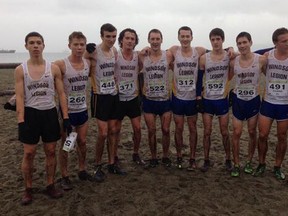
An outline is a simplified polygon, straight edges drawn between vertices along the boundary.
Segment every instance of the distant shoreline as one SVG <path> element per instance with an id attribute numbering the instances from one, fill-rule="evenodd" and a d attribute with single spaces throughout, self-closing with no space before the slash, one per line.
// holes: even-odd
<path id="1" fill-rule="evenodd" d="M 21 64 L 22 63 L 0 63 L 0 69 L 13 69 L 17 67 L 17 66 Z"/>

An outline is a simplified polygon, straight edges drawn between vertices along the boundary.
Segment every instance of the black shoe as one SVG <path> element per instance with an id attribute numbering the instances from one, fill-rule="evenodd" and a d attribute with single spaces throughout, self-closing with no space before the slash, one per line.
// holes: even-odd
<path id="1" fill-rule="evenodd" d="M 231 170 L 233 169 L 231 160 L 227 159 L 225 162 L 225 169 L 229 172 L 233 171 Z"/>
<path id="2" fill-rule="evenodd" d="M 117 155 L 116 157 L 115 155 L 114 160 L 114 164 L 118 165 L 119 166 L 120 165 L 120 161 Z"/>
<path id="3" fill-rule="evenodd" d="M 183 167 L 183 158 L 181 157 L 177 157 L 176 166 L 178 169 L 182 169 Z"/>
<path id="4" fill-rule="evenodd" d="M 102 171 L 102 165 L 97 165 L 96 164 L 95 169 L 93 173 L 92 180 L 98 182 L 103 182 L 106 177 L 105 173 Z"/>
<path id="5" fill-rule="evenodd" d="M 61 186 L 63 190 L 67 191 L 73 189 L 72 183 L 71 182 L 68 176 L 64 177 L 62 177 L 60 183 Z"/>
<path id="6" fill-rule="evenodd" d="M 86 170 L 83 170 L 78 172 L 78 176 L 80 180 L 84 181 L 89 180 L 87 181 L 92 181 L 93 177 L 88 173 L 87 172 Z"/>
<path id="7" fill-rule="evenodd" d="M 159 164 L 158 159 L 151 159 L 149 165 L 149 167 L 154 168 Z"/>
<path id="8" fill-rule="evenodd" d="M 171 167 L 172 161 L 167 157 L 163 157 L 161 161 L 163 165 L 165 165 L 167 167 Z"/>
<path id="9" fill-rule="evenodd" d="M 133 153 L 132 158 L 133 162 L 134 162 L 138 165 L 145 165 L 146 164 L 145 161 L 143 161 L 140 157 L 138 153 Z"/>
<path id="10" fill-rule="evenodd" d="M 32 188 L 26 188 L 23 196 L 21 200 L 21 205 L 27 205 L 31 204 L 33 200 L 32 195 Z"/>
<path id="11" fill-rule="evenodd" d="M 208 170 L 212 165 L 210 160 L 205 160 L 203 166 L 199 169 L 203 172 L 207 172 Z"/>
<path id="12" fill-rule="evenodd" d="M 63 192 L 60 190 L 56 189 L 54 184 L 51 184 L 46 187 L 46 192 L 49 197 L 53 199 L 57 199 L 63 197 Z"/>
<path id="13" fill-rule="evenodd" d="M 127 172 L 123 170 L 118 166 L 115 164 L 110 164 L 106 167 L 108 168 L 108 172 L 112 174 L 123 175 L 127 175 Z"/>

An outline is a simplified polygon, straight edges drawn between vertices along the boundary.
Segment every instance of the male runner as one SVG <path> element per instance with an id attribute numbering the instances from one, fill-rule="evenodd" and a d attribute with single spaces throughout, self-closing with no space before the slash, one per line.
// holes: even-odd
<path id="1" fill-rule="evenodd" d="M 139 65 L 138 56 L 138 52 L 133 50 L 139 42 L 138 36 L 135 30 L 128 28 L 119 33 L 118 41 L 120 48 L 118 52 L 118 57 L 116 62 L 116 66 L 115 70 L 117 83 L 119 92 L 119 104 L 117 114 L 118 121 L 116 126 L 117 130 L 117 141 L 115 147 L 115 160 L 118 161 L 117 151 L 118 143 L 117 143 L 120 139 L 120 134 L 122 121 L 126 115 L 129 117 L 132 125 L 133 131 L 133 150 L 132 159 L 135 163 L 140 165 L 144 165 L 144 161 L 140 158 L 139 154 L 139 150 L 141 139 L 141 110 L 139 100 L 139 86 L 138 77 L 140 69 Z"/>
<path id="2" fill-rule="evenodd" d="M 172 98 L 171 105 L 173 113 L 175 124 L 175 135 L 174 135 L 177 154 L 177 167 L 182 170 L 182 164 L 183 160 L 182 155 L 183 139 L 184 121 L 185 116 L 187 116 L 187 123 L 189 131 L 189 138 L 190 154 L 189 165 L 187 168 L 188 171 L 192 171 L 197 168 L 195 159 L 197 140 L 197 130 L 196 126 L 198 110 L 197 111 L 196 91 L 196 87 L 199 57 L 205 53 L 206 49 L 202 47 L 191 47 L 191 43 L 193 39 L 193 36 L 191 28 L 187 26 L 182 26 L 178 31 L 178 39 L 181 46 L 173 46 L 169 49 L 173 55 L 174 61 L 173 75 L 172 90 Z"/>
<path id="3" fill-rule="evenodd" d="M 85 35 L 81 32 L 72 32 L 69 36 L 68 40 L 69 42 L 68 46 L 72 53 L 66 58 L 55 62 L 59 67 L 61 71 L 63 79 L 65 92 L 67 98 L 69 119 L 72 126 L 74 127 L 77 134 L 77 150 L 79 165 L 79 169 L 78 176 L 80 180 L 87 180 L 92 177 L 86 172 L 86 166 L 85 162 L 86 158 L 86 139 L 88 128 L 88 116 L 86 95 L 86 91 L 88 83 L 89 74 L 90 68 L 90 61 L 83 58 L 86 46 L 86 39 Z M 61 185 L 64 190 L 68 190 L 72 189 L 72 184 L 69 178 L 68 171 L 68 152 L 63 150 L 63 145 L 67 136 L 67 135 L 64 131 L 62 134 L 62 144 L 59 150 L 59 158 L 61 173 L 62 174 Z"/>
<path id="4" fill-rule="evenodd" d="M 252 40 L 251 35 L 247 32 L 240 32 L 236 38 L 236 42 L 240 55 L 230 62 L 230 72 L 231 78 L 235 75 L 235 87 L 233 91 L 232 105 L 233 117 L 232 121 L 233 127 L 232 143 L 233 145 L 234 167 L 231 173 L 231 177 L 238 177 L 240 174 L 240 160 L 239 156 L 240 150 L 240 139 L 243 128 L 243 121 L 247 120 L 247 124 L 249 136 L 248 156 L 247 161 L 244 167 L 244 172 L 251 175 L 253 171 L 252 165 L 251 165 L 257 142 L 257 133 L 256 128 L 257 126 L 258 114 L 260 107 L 260 98 L 259 94 L 260 88 L 260 74 L 265 70 L 266 62 L 266 57 L 251 52 Z"/>
<path id="5" fill-rule="evenodd" d="M 143 105 L 144 117 L 146 124 L 148 128 L 148 140 L 151 153 L 150 167 L 156 167 L 158 164 L 157 154 L 156 131 L 156 116 L 159 115 L 161 121 L 162 139 L 163 155 L 162 159 L 162 163 L 167 166 L 171 166 L 171 161 L 168 156 L 169 151 L 170 139 L 170 131 L 171 115 L 170 98 L 169 91 L 170 93 L 169 76 L 169 66 L 173 59 L 173 57 L 170 51 L 161 50 L 161 46 L 163 39 L 161 31 L 157 29 L 151 29 L 148 35 L 148 41 L 150 45 L 150 53 L 146 56 L 140 56 L 141 63 L 143 64 L 143 72 L 144 78 L 143 95 L 144 93 L 143 101 Z"/>
<path id="6" fill-rule="evenodd" d="M 197 90 L 197 98 L 201 100 L 201 91 L 199 91 L 202 87 L 203 74 L 204 76 L 204 81 L 203 104 L 204 112 L 202 116 L 204 127 L 203 143 L 204 149 L 204 163 L 202 168 L 201 166 L 201 171 L 206 172 L 212 164 L 209 158 L 209 153 L 211 144 L 212 122 L 214 115 L 218 116 L 221 135 L 222 135 L 222 141 L 226 156 L 225 166 L 227 171 L 231 171 L 232 167 L 230 156 L 230 145 L 228 127 L 229 117 L 228 113 L 229 109 L 228 97 L 227 97 L 229 89 L 228 75 L 229 69 L 229 57 L 227 52 L 223 48 L 223 43 L 225 38 L 223 29 L 216 28 L 211 30 L 209 37 L 212 47 L 212 51 L 200 57 L 198 77 Z"/>
<path id="7" fill-rule="evenodd" d="M 57 141 L 60 137 L 60 129 L 55 102 L 55 91 L 57 90 L 63 116 L 63 127 L 66 132 L 71 132 L 71 126 L 68 117 L 66 98 L 63 87 L 61 72 L 57 66 L 45 60 L 42 55 L 45 46 L 43 36 L 37 32 L 31 32 L 25 36 L 25 47 L 29 52 L 30 58 L 15 69 L 15 85 L 17 114 L 19 135 L 19 140 L 23 143 L 24 153 L 21 169 L 23 173 L 25 188 L 25 192 L 20 203 L 26 205 L 32 203 L 32 179 L 34 158 L 35 158 L 37 146 L 41 136 L 46 157 L 46 164 L 47 182 L 46 193 L 52 198 L 58 198 L 63 196 L 62 192 L 56 189 L 54 185 L 54 181 L 56 164 L 56 145 Z"/>
<path id="8" fill-rule="evenodd" d="M 261 105 L 258 123 L 259 131 L 259 141 L 258 145 L 259 157 L 259 164 L 253 175 L 258 176 L 262 175 L 266 169 L 266 165 L 265 161 L 268 148 L 268 137 L 273 121 L 276 120 L 277 124 L 277 136 L 278 142 L 276 148 L 276 158 L 273 173 L 278 180 L 285 180 L 285 175 L 281 170 L 281 166 L 284 159 L 287 147 L 288 114 L 288 80 L 287 76 L 288 66 L 288 29 L 283 27 L 275 30 L 272 36 L 272 40 L 275 46 L 275 48 L 264 54 L 268 59 L 265 75 L 266 77 L 266 83 L 264 97 Z"/>
<path id="9" fill-rule="evenodd" d="M 91 74 L 92 89 L 93 91 L 91 98 L 92 117 L 95 117 L 98 125 L 98 133 L 96 145 L 95 168 L 93 179 L 96 181 L 101 182 L 105 179 L 105 174 L 102 170 L 102 166 L 101 162 L 104 149 L 104 145 L 107 138 L 108 150 L 108 158 L 109 162 L 108 167 L 108 173 L 123 175 L 127 173 L 121 170 L 114 160 L 114 146 L 116 142 L 117 136 L 116 124 L 117 120 L 117 108 L 119 101 L 119 97 L 115 81 L 115 65 L 117 57 L 117 51 L 114 45 L 116 40 L 117 30 L 112 24 L 106 23 L 101 26 L 100 33 L 102 42 L 93 49 L 88 48 L 86 57 L 90 59 L 92 67 Z"/>

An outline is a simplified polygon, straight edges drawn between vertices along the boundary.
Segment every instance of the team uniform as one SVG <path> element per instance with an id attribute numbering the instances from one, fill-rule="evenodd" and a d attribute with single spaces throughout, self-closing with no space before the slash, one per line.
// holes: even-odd
<path id="1" fill-rule="evenodd" d="M 115 76 L 114 72 L 115 68 L 115 58 L 114 53 L 112 49 L 110 49 L 111 57 L 106 57 L 102 51 L 100 45 L 96 46 L 97 55 L 96 70 L 96 74 L 91 74 L 92 85 L 91 108 L 92 116 L 103 121 L 109 121 L 107 120 L 117 119 L 117 110 L 116 108 L 118 104 L 119 100 L 115 80 Z"/>
<path id="2" fill-rule="evenodd" d="M 233 116 L 241 121 L 250 119 L 258 114 L 260 107 L 260 102 L 261 102 L 259 94 L 260 86 L 259 87 L 260 73 L 259 56 L 258 54 L 254 54 L 253 60 L 252 64 L 248 67 L 242 68 L 239 63 L 240 56 L 235 57 L 234 72 L 236 85 L 234 91 L 232 107 Z"/>
<path id="3" fill-rule="evenodd" d="M 43 142 L 49 143 L 50 142 L 54 142 L 60 139 L 60 128 L 59 124 L 57 111 L 54 99 L 55 94 L 54 79 L 53 75 L 51 71 L 51 63 L 46 61 L 45 62 L 45 71 L 41 78 L 37 80 L 32 79 L 29 74 L 27 62 L 22 63 L 22 65 L 24 76 L 24 106 L 25 108 L 24 113 L 25 130 L 19 130 L 19 140 L 24 143 L 29 144 L 37 144 L 41 137 Z"/>
<path id="4" fill-rule="evenodd" d="M 143 93 L 144 97 L 143 98 L 143 111 L 146 113 L 151 113 L 157 115 L 161 115 L 171 110 L 170 104 L 169 93 L 169 66 L 166 57 L 166 51 L 162 51 L 162 55 L 160 59 L 156 62 L 152 61 L 149 56 L 144 58 L 143 67 L 144 80 Z"/>
<path id="5" fill-rule="evenodd" d="M 134 118 L 140 116 L 141 112 L 139 100 L 138 96 L 139 94 L 138 71 L 139 71 L 138 60 L 138 56 L 137 52 L 133 51 L 133 57 L 131 61 L 125 60 L 123 56 L 121 51 L 119 51 L 115 69 L 117 84 L 119 92 L 119 105 L 117 108 L 117 119 L 122 121 L 124 117 L 127 116 L 130 118 Z"/>
<path id="6" fill-rule="evenodd" d="M 171 106 L 172 110 L 175 115 L 188 116 L 192 116 L 197 114 L 196 103 L 196 85 L 199 55 L 196 49 L 192 47 L 192 56 L 188 57 L 183 57 L 180 46 L 176 52 L 175 58 L 173 74 L 172 91 L 172 99 Z"/>
<path id="7" fill-rule="evenodd" d="M 84 124 L 88 119 L 86 92 L 89 76 L 89 66 L 86 60 L 83 57 L 84 68 L 81 70 L 75 70 L 72 66 L 68 58 L 64 58 L 65 68 L 65 73 L 63 76 L 64 88 L 67 99 L 68 108 L 68 112 L 69 118 L 71 125 L 75 126 L 79 126 Z"/>
<path id="8" fill-rule="evenodd" d="M 288 72 L 288 58 L 284 60 L 279 60 L 275 58 L 275 49 L 269 51 L 268 58 L 266 73 L 266 83 L 264 95 L 260 110 L 260 114 L 279 121 L 287 120 L 288 118 Z"/>
<path id="9" fill-rule="evenodd" d="M 204 79 L 204 90 L 203 99 L 204 113 L 209 113 L 207 114 L 219 116 L 227 114 L 229 110 L 229 104 L 227 95 L 229 90 L 228 74 L 229 66 L 229 57 L 226 51 L 222 60 L 216 62 L 211 59 L 211 52 L 205 54 L 206 56 L 205 68 Z"/>

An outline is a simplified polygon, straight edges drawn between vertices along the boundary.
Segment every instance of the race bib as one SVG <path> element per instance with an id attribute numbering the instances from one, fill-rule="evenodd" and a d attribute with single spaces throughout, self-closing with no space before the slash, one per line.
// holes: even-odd
<path id="1" fill-rule="evenodd" d="M 242 85 L 237 87 L 237 91 L 236 93 L 238 98 L 244 100 L 248 100 L 253 99 L 256 95 L 256 87 L 251 85 Z"/>
<path id="2" fill-rule="evenodd" d="M 113 78 L 102 78 L 100 81 L 100 92 L 103 94 L 110 94 L 114 92 L 116 90 L 115 81 Z"/>
<path id="3" fill-rule="evenodd" d="M 193 91 L 195 88 L 194 76 L 182 76 L 177 79 L 177 86 L 180 92 L 181 91 Z"/>
<path id="4" fill-rule="evenodd" d="M 269 83 L 268 88 L 268 95 L 280 97 L 281 99 L 281 97 L 286 100 L 287 100 L 288 92 L 288 85 L 287 81 L 283 82 L 277 81 L 278 82 L 273 81 L 275 82 L 271 81 L 273 82 Z"/>
<path id="5" fill-rule="evenodd" d="M 148 91 L 150 96 L 163 96 L 167 94 L 167 88 L 165 84 L 165 81 L 163 80 L 153 80 L 155 81 L 150 81 L 148 85 Z"/>
<path id="6" fill-rule="evenodd" d="M 68 105 L 69 107 L 74 106 L 80 106 L 86 103 L 86 96 L 85 94 L 77 93 L 79 94 L 75 93 L 71 93 L 73 94 L 69 94 L 68 99 Z"/>
<path id="7" fill-rule="evenodd" d="M 223 80 L 210 80 L 208 81 L 207 81 L 206 85 L 207 95 L 212 96 L 222 96 L 224 93 L 224 87 Z"/>
<path id="8" fill-rule="evenodd" d="M 135 91 L 135 84 L 133 80 L 129 80 L 127 81 L 121 81 L 119 84 L 119 92 L 123 94 L 133 94 Z"/>

